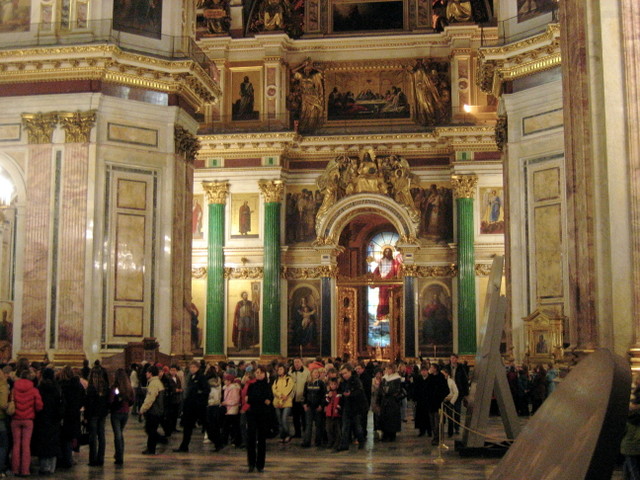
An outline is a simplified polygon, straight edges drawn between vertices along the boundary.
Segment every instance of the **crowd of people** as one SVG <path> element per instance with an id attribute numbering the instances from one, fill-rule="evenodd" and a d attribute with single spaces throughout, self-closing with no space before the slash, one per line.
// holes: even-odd
<path id="1" fill-rule="evenodd" d="M 55 368 L 45 363 L 30 363 L 25 358 L 0 370 L 0 474 L 10 471 L 17 476 L 30 475 L 31 455 L 37 456 L 41 476 L 72 467 L 81 445 L 89 445 L 88 465 L 101 468 L 105 461 L 105 424 L 108 416 L 113 430 L 114 465 L 123 465 L 125 458 L 125 429 L 130 415 L 137 415 L 144 424 L 147 441 L 144 455 L 156 455 L 158 444 L 167 444 L 181 432 L 180 443 L 175 442 L 174 453 L 188 453 L 194 432 L 204 432 L 204 442 L 211 443 L 216 452 L 229 447 L 246 448 L 249 472 L 264 470 L 267 439 L 273 438 L 286 445 L 298 437 L 300 448 L 319 447 L 345 452 L 355 443 L 358 449 L 365 448 L 367 431 L 374 431 L 375 441 L 393 442 L 412 416 L 419 437 L 430 436 L 433 445 L 439 445 L 441 432 L 452 436 L 460 432 L 462 405 L 469 393 L 469 370 L 454 353 L 447 362 L 354 362 L 347 359 L 317 359 L 305 362 L 300 358 L 261 365 L 254 361 L 208 363 L 193 360 L 184 372 L 178 365 L 135 364 L 109 372 L 97 361 L 91 368 L 86 360 L 83 369 Z M 514 393 L 519 412 L 529 411 L 529 400 L 536 410 L 539 398 L 530 393 L 538 387 L 525 371 L 519 371 L 514 380 L 532 396 L 525 399 L 518 396 L 519 386 Z M 439 428 L 439 411 L 444 404 L 450 418 L 443 432 Z M 549 373 L 539 366 L 535 376 L 549 380 Z M 509 383 L 514 384 L 512 368 L 507 368 Z M 366 428 L 371 417 L 373 430 Z"/>

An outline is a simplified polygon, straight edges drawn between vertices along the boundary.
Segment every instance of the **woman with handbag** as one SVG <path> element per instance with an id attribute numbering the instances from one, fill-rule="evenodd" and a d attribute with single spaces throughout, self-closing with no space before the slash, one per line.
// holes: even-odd
<path id="1" fill-rule="evenodd" d="M 101 366 L 96 365 L 91 370 L 88 380 L 87 394 L 85 404 L 85 420 L 87 420 L 89 425 L 89 445 L 90 449 L 89 462 L 88 466 L 103 466 L 106 445 L 105 434 L 105 423 L 108 412 L 108 387 L 105 377 L 105 373 Z"/>
<path id="2" fill-rule="evenodd" d="M 30 444 L 33 431 L 33 424 L 36 413 L 43 409 L 43 403 L 39 392 L 35 387 L 32 381 L 28 379 L 30 374 L 29 370 L 22 370 L 18 379 L 14 382 L 12 396 L 15 403 L 15 412 L 12 417 L 11 428 L 13 438 L 12 461 L 12 470 L 14 475 L 21 475 L 25 476 L 30 474 L 31 453 L 30 448 Z"/>

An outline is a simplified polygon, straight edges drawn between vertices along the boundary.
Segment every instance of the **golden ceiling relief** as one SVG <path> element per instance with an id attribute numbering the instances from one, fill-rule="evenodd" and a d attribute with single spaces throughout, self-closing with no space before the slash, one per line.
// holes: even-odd
<path id="1" fill-rule="evenodd" d="M 418 239 L 415 235 L 411 234 L 401 234 L 399 238 L 399 244 L 411 244 L 416 245 L 419 243 Z"/>
<path id="2" fill-rule="evenodd" d="M 192 162 L 194 161 L 200 147 L 200 143 L 197 137 L 179 125 L 174 126 L 175 152 L 178 154 L 184 154 L 187 161 Z"/>
<path id="3" fill-rule="evenodd" d="M 284 189 L 284 182 L 281 180 L 261 180 L 258 185 L 261 192 L 265 198 L 265 203 L 278 203 L 282 202 L 282 196 Z"/>
<path id="4" fill-rule="evenodd" d="M 476 276 L 489 276 L 490 274 L 491 268 L 491 264 L 476 264 L 475 267 L 475 272 Z"/>
<path id="5" fill-rule="evenodd" d="M 205 267 L 198 267 L 196 268 L 192 268 L 192 278 L 199 279 L 203 279 L 207 277 L 207 268 Z"/>
<path id="6" fill-rule="evenodd" d="M 65 143 L 89 143 L 91 130 L 95 124 L 96 116 L 96 110 L 91 110 L 83 112 L 79 111 L 75 112 L 60 112 L 58 115 L 61 125 L 65 132 Z"/>
<path id="7" fill-rule="evenodd" d="M 324 277 L 337 278 L 338 269 L 336 265 L 319 265 L 321 266 L 307 267 L 282 267 L 281 272 L 281 277 L 288 280 L 292 280 L 315 279 Z"/>
<path id="8" fill-rule="evenodd" d="M 52 143 L 52 139 L 53 133 L 58 123 L 58 112 L 47 112 L 49 113 L 22 114 L 22 122 L 28 136 L 28 144 L 47 144 Z"/>
<path id="9" fill-rule="evenodd" d="M 236 268 L 232 267 L 224 267 L 224 278 L 230 279 L 254 280 L 263 278 L 263 267 L 240 267 Z"/>
<path id="10" fill-rule="evenodd" d="M 452 175 L 451 180 L 455 198 L 471 198 L 471 199 L 475 197 L 475 192 L 478 179 L 477 175 Z"/>
<path id="11" fill-rule="evenodd" d="M 202 186 L 208 200 L 208 204 L 225 204 L 229 190 L 229 183 L 225 181 L 215 181 L 211 182 L 203 181 Z"/>

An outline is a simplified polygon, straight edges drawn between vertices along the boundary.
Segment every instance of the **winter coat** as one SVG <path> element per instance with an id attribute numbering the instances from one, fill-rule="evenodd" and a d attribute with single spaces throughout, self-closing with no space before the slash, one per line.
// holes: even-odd
<path id="1" fill-rule="evenodd" d="M 449 393 L 449 388 L 446 380 L 443 374 L 438 373 L 436 374 L 429 374 L 426 379 L 427 403 L 427 408 L 429 412 L 437 412 L 441 407 L 442 403 Z"/>
<path id="2" fill-rule="evenodd" d="M 341 409 L 340 405 L 341 401 L 341 396 L 336 390 L 330 391 L 326 394 L 326 398 L 325 403 L 326 405 L 324 410 L 326 418 L 341 418 Z"/>
<path id="3" fill-rule="evenodd" d="M 621 454 L 628 456 L 640 456 L 640 406 L 636 406 L 630 413 L 627 421 L 625 433 L 620 446 Z"/>
<path id="4" fill-rule="evenodd" d="M 241 413 L 246 413 L 250 408 L 250 406 L 247 400 L 249 386 L 257 381 L 254 377 L 251 379 L 247 380 L 243 387 L 242 386 L 241 395 Z"/>
<path id="5" fill-rule="evenodd" d="M 301 370 L 294 370 L 292 367 L 289 372 L 289 376 L 295 381 L 294 394 L 293 401 L 298 402 L 303 402 L 304 398 L 304 392 L 305 386 L 309 380 L 310 376 L 310 371 L 306 367 L 302 366 Z"/>
<path id="6" fill-rule="evenodd" d="M 223 391 L 224 399 L 222 405 L 226 407 L 226 415 L 238 415 L 240 407 L 241 399 L 241 390 L 240 386 L 236 383 L 231 383 L 223 387 Z"/>
<path id="7" fill-rule="evenodd" d="M 293 402 L 295 380 L 287 374 L 282 377 L 277 377 L 272 386 L 272 389 L 274 397 L 274 408 L 292 408 Z"/>
<path id="8" fill-rule="evenodd" d="M 360 380 L 354 372 L 350 378 L 340 383 L 338 390 L 338 392 L 342 394 L 343 400 L 342 407 L 344 415 L 366 414 L 368 407 L 362 384 Z"/>
<path id="9" fill-rule="evenodd" d="M 147 392 L 143 403 L 140 409 L 140 414 L 146 414 L 153 405 L 158 396 L 164 391 L 164 387 L 159 377 L 154 375 L 149 381 L 147 387 Z"/>
<path id="10" fill-rule="evenodd" d="M 272 390 L 266 380 L 257 381 L 252 382 L 247 389 L 247 404 L 250 406 L 249 411 L 251 416 L 267 417 L 271 415 L 272 409 L 272 405 L 266 405 L 265 400 L 269 400 L 272 402 L 274 397 Z"/>
<path id="11" fill-rule="evenodd" d="M 210 388 L 208 381 L 202 373 L 196 372 L 188 377 L 183 407 L 183 411 L 203 409 L 207 405 Z"/>
<path id="12" fill-rule="evenodd" d="M 33 454 L 40 457 L 57 457 L 60 452 L 60 432 L 63 410 L 62 396 L 57 384 L 51 380 L 43 380 L 39 383 L 38 387 L 43 403 L 43 409 L 37 413 L 34 424 L 33 439 Z"/>
<path id="13" fill-rule="evenodd" d="M 92 386 L 87 387 L 87 394 L 85 400 L 85 407 L 84 416 L 86 420 L 93 417 L 102 418 L 107 416 L 109 412 L 109 395 L 107 390 L 102 395 Z"/>
<path id="14" fill-rule="evenodd" d="M 428 400 L 429 395 L 427 390 L 428 386 L 427 380 L 428 376 L 424 379 L 421 374 L 414 378 L 413 387 L 415 406 L 415 428 L 424 431 L 429 429 L 430 423 L 429 419 Z"/>
<path id="15" fill-rule="evenodd" d="M 401 377 L 396 373 L 384 376 L 378 391 L 378 402 L 380 406 L 379 424 L 380 428 L 383 432 L 401 432 L 401 410 L 402 400 L 405 396 L 404 390 Z"/>
<path id="16" fill-rule="evenodd" d="M 326 392 L 326 388 L 324 382 L 321 380 L 317 380 L 312 382 L 309 382 L 305 385 L 303 399 L 304 397 L 303 404 L 313 409 L 315 409 L 320 406 L 321 406 L 324 400 Z"/>
<path id="17" fill-rule="evenodd" d="M 42 410 L 43 404 L 41 396 L 31 380 L 19 378 L 14 383 L 12 394 L 16 409 L 15 413 L 12 418 L 15 420 L 35 420 L 36 412 Z"/>
<path id="18" fill-rule="evenodd" d="M 220 406 L 222 399 L 222 390 L 221 381 L 219 377 L 213 377 L 208 380 L 210 390 L 208 400 L 208 406 Z"/>
<path id="19" fill-rule="evenodd" d="M 456 384 L 453 378 L 449 377 L 447 378 L 447 382 L 449 389 L 449 393 L 445 399 L 445 401 L 446 401 L 452 404 L 455 404 L 458 398 L 459 394 L 459 392 Z"/>
<path id="20" fill-rule="evenodd" d="M 63 410 L 61 432 L 61 439 L 64 441 L 71 441 L 80 437 L 81 429 L 81 418 L 80 411 L 84 404 L 86 393 L 84 387 L 82 386 L 78 377 L 74 377 L 70 380 L 60 382 L 61 393 L 63 400 Z"/>

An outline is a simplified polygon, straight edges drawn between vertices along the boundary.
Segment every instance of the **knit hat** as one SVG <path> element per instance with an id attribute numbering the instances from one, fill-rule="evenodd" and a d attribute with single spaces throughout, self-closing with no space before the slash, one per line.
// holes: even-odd
<path id="1" fill-rule="evenodd" d="M 225 374 L 223 378 L 226 382 L 227 381 L 233 382 L 235 380 L 235 376 L 230 374 Z"/>

